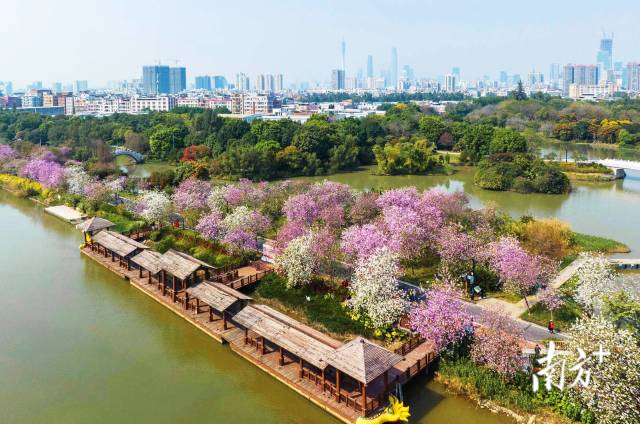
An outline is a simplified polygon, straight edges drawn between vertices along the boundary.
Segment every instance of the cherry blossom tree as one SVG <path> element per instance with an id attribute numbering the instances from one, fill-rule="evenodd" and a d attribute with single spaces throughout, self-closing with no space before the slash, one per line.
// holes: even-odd
<path id="1" fill-rule="evenodd" d="M 290 241 L 284 250 L 275 259 L 276 270 L 287 278 L 287 287 L 294 287 L 308 284 L 311 280 L 318 266 L 315 255 L 313 253 L 313 238 L 310 233 L 297 237 Z"/>
<path id="2" fill-rule="evenodd" d="M 451 284 L 443 283 L 433 287 L 427 292 L 425 301 L 413 306 L 409 316 L 409 324 L 411 329 L 435 344 L 435 348 L 439 352 L 460 341 L 472 330 L 473 319 L 463 302 L 459 299 L 460 295 Z"/>
<path id="3" fill-rule="evenodd" d="M 381 208 L 377 205 L 378 194 L 374 192 L 366 192 L 357 194 L 351 207 L 349 213 L 349 219 L 352 224 L 361 225 L 371 222 L 381 213 Z"/>
<path id="4" fill-rule="evenodd" d="M 483 309 L 480 319 L 480 324 L 475 331 L 475 339 L 471 349 L 471 359 L 478 364 L 486 366 L 495 371 L 507 380 L 511 380 L 523 366 L 522 351 L 520 344 L 524 337 L 523 330 L 504 312 L 487 309 Z"/>
<path id="5" fill-rule="evenodd" d="M 545 285 L 553 272 L 547 269 L 550 265 L 539 257 L 530 255 L 523 249 L 515 238 L 509 237 L 503 237 L 489 245 L 489 254 L 491 266 L 498 274 L 503 284 L 503 288 L 508 291 L 523 297 L 529 310 L 529 304 L 526 296 L 530 294 L 538 284 Z"/>
<path id="6" fill-rule="evenodd" d="M 218 239 L 222 232 L 222 214 L 217 210 L 212 210 L 210 213 L 201 217 L 197 224 L 195 228 L 202 236 L 209 240 L 213 240 Z"/>
<path id="7" fill-rule="evenodd" d="M 572 356 L 567 360 L 573 364 L 583 360 L 579 357 L 579 349 L 583 350 L 587 356 L 583 362 L 583 371 L 592 374 L 588 387 L 579 386 L 571 393 L 583 401 L 590 411 L 594 412 L 599 424 L 636 423 L 640 422 L 640 410 L 638 402 L 640 398 L 640 344 L 630 331 L 616 328 L 615 324 L 600 317 L 592 317 L 585 319 L 580 319 L 569 329 L 567 349 Z"/>
<path id="8" fill-rule="evenodd" d="M 229 205 L 225 199 L 225 186 L 214 186 L 211 190 L 209 195 L 207 199 L 207 204 L 210 210 L 226 211 Z"/>
<path id="9" fill-rule="evenodd" d="M 194 177 L 190 177 L 179 184 L 172 197 L 172 200 L 176 208 L 179 212 L 203 210 L 207 208 L 207 200 L 211 191 L 210 183 L 200 180 Z"/>
<path id="10" fill-rule="evenodd" d="M 367 258 L 376 251 L 384 247 L 388 247 L 388 236 L 381 225 L 373 224 L 365 224 L 363 225 L 355 225 L 348 228 L 342 233 L 341 249 L 347 256 L 350 260 L 355 261 Z"/>
<path id="11" fill-rule="evenodd" d="M 466 232 L 455 226 L 450 225 L 442 228 L 437 234 L 436 249 L 442 261 L 449 264 L 464 262 L 469 262 L 481 258 L 482 242 L 472 234 Z"/>
<path id="12" fill-rule="evenodd" d="M 96 202 L 105 202 L 109 200 L 111 193 L 108 187 L 101 181 L 93 180 L 86 184 L 83 189 L 83 194 L 89 199 Z"/>
<path id="13" fill-rule="evenodd" d="M 364 315 L 370 322 L 373 328 L 383 328 L 390 325 L 399 320 L 408 307 L 405 293 L 400 289 L 398 280 L 399 270 L 397 255 L 387 249 L 380 249 L 372 255 L 359 261 L 349 287 L 351 297 L 348 301 L 348 305 L 358 314 Z"/>
<path id="14" fill-rule="evenodd" d="M 32 159 L 28 161 L 21 171 L 21 175 L 30 179 L 38 182 L 43 186 L 47 188 L 54 188 L 60 186 L 64 181 L 64 168 L 56 162 L 49 160 L 36 158 L 38 159 Z"/>
<path id="15" fill-rule="evenodd" d="M 11 146 L 4 144 L 0 144 L 0 162 L 2 162 L 10 160 L 16 157 L 17 156 L 17 152 Z"/>
<path id="16" fill-rule="evenodd" d="M 562 307 L 565 303 L 563 298 L 559 292 L 551 286 L 546 286 L 543 290 L 539 291 L 537 295 L 538 301 L 542 304 L 549 310 L 550 314 L 550 319 L 553 320 L 553 312 L 558 309 Z"/>
<path id="17" fill-rule="evenodd" d="M 295 221 L 286 222 L 279 230 L 278 229 L 276 244 L 279 249 L 283 249 L 287 247 L 288 243 L 292 240 L 306 233 L 308 230 L 306 225 L 302 223 Z"/>
<path id="18" fill-rule="evenodd" d="M 289 222 L 297 222 L 309 225 L 316 219 L 318 218 L 320 211 L 318 205 L 311 195 L 307 193 L 301 193 L 303 194 L 294 195 L 288 198 L 283 207 L 283 212 Z"/>
<path id="19" fill-rule="evenodd" d="M 169 215 L 172 208 L 172 204 L 170 199 L 164 192 L 153 190 L 152 191 L 148 191 L 142 194 L 135 208 L 135 211 L 146 220 L 152 222 L 160 222 L 166 219 Z"/>

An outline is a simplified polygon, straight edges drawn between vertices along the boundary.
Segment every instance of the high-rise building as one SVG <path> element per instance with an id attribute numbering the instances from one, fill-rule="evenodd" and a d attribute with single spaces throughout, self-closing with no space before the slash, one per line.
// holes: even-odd
<path id="1" fill-rule="evenodd" d="M 213 84 L 213 88 L 218 89 L 226 89 L 228 85 L 225 77 L 220 75 L 217 75 L 212 77 Z"/>
<path id="2" fill-rule="evenodd" d="M 552 84 L 556 86 L 560 78 L 560 64 L 556 63 L 552 63 L 550 66 L 549 71 L 549 76 L 548 81 Z"/>
<path id="3" fill-rule="evenodd" d="M 368 55 L 367 60 L 367 64 L 366 77 L 369 78 L 373 78 L 374 74 L 373 61 L 373 57 L 372 55 Z"/>
<path id="4" fill-rule="evenodd" d="M 544 83 L 544 78 L 543 74 L 534 70 L 528 74 L 527 79 L 528 86 L 535 86 L 535 85 Z"/>
<path id="5" fill-rule="evenodd" d="M 241 91 L 249 91 L 250 89 L 250 79 L 243 73 L 240 73 L 236 74 L 236 84 L 235 86 L 236 90 Z"/>
<path id="6" fill-rule="evenodd" d="M 500 71 L 499 81 L 500 85 L 505 86 L 506 86 L 509 84 L 508 75 L 506 71 Z"/>
<path id="7" fill-rule="evenodd" d="M 599 67 L 595 65 L 584 65 L 566 64 L 563 69 L 563 92 L 566 96 L 569 92 L 569 88 L 571 84 L 584 85 L 598 85 L 600 78 Z"/>
<path id="8" fill-rule="evenodd" d="M 626 86 L 627 90 L 634 92 L 640 92 L 640 63 L 635 62 L 631 62 L 627 64 L 627 73 Z"/>
<path id="9" fill-rule="evenodd" d="M 171 67 L 169 70 L 169 94 L 176 94 L 186 90 L 186 67 Z"/>
<path id="10" fill-rule="evenodd" d="M 1 93 L 6 96 L 9 96 L 13 94 L 13 89 L 12 82 L 8 81 L 3 81 L 5 82 L 0 82 L 0 93 Z"/>
<path id="11" fill-rule="evenodd" d="M 346 68 L 346 62 L 345 64 L 346 58 L 346 44 L 344 40 L 342 40 L 341 45 L 341 70 L 344 72 Z"/>
<path id="12" fill-rule="evenodd" d="M 444 81 L 444 91 L 447 92 L 454 92 L 456 88 L 456 75 L 453 74 L 449 74 L 445 76 Z"/>
<path id="13" fill-rule="evenodd" d="M 390 80 L 388 85 L 394 87 L 394 89 L 397 85 L 398 79 L 398 64 L 397 49 L 394 47 L 392 47 L 391 52 L 391 58 L 390 73 L 389 78 Z"/>
<path id="14" fill-rule="evenodd" d="M 254 86 L 255 90 L 261 92 L 267 91 L 266 86 L 266 78 L 264 74 L 258 74 L 255 79 Z"/>
<path id="15" fill-rule="evenodd" d="M 513 74 L 511 77 L 511 81 L 512 85 L 516 85 L 520 82 L 522 81 L 521 76 L 520 74 Z"/>
<path id="16" fill-rule="evenodd" d="M 451 74 L 455 76 L 457 81 L 460 81 L 461 77 L 461 71 L 460 67 L 456 66 L 457 67 L 452 67 L 452 71 Z"/>
<path id="17" fill-rule="evenodd" d="M 280 92 L 284 91 L 284 83 L 283 74 L 277 74 L 275 77 L 275 84 L 274 91 L 276 92 Z"/>
<path id="18" fill-rule="evenodd" d="M 143 66 L 142 85 L 143 92 L 148 95 L 168 94 L 170 91 L 170 75 L 169 66 L 159 65 L 153 65 L 149 66 Z"/>
<path id="19" fill-rule="evenodd" d="M 79 93 L 84 91 L 88 91 L 88 81 L 84 80 L 76 80 L 74 83 L 73 88 L 73 92 L 75 93 Z"/>
<path id="20" fill-rule="evenodd" d="M 401 75 L 402 79 L 411 81 L 415 79 L 415 76 L 413 68 L 409 65 L 404 65 L 402 69 L 402 71 Z"/>
<path id="21" fill-rule="evenodd" d="M 342 69 L 336 69 L 332 70 L 332 88 L 335 90 L 344 90 L 345 88 L 345 71 Z"/>
<path id="22" fill-rule="evenodd" d="M 195 79 L 195 88 L 198 89 L 207 90 L 211 90 L 211 77 L 207 75 L 202 75 L 204 76 L 196 76 Z"/>
<path id="23" fill-rule="evenodd" d="M 602 74 L 606 71 L 611 70 L 613 65 L 613 56 L 612 52 L 613 44 L 613 35 L 609 36 L 605 33 L 600 41 L 600 48 L 597 55 L 597 63 L 600 68 L 600 73 Z"/>
<path id="24" fill-rule="evenodd" d="M 53 92 L 56 93 L 61 93 L 62 91 L 62 83 L 60 82 L 54 82 L 53 85 Z"/>

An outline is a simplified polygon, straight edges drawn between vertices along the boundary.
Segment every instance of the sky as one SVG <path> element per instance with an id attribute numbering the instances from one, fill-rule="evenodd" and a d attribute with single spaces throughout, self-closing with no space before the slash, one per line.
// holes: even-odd
<path id="1" fill-rule="evenodd" d="M 232 81 L 236 72 L 244 72 L 252 79 L 259 73 L 283 73 L 286 85 L 301 81 L 329 81 L 332 69 L 341 66 L 340 43 L 346 41 L 346 76 L 366 68 L 367 54 L 373 54 L 375 75 L 389 67 L 392 46 L 397 48 L 399 68 L 408 63 L 419 77 L 432 77 L 450 73 L 453 66 L 460 66 L 462 79 L 472 79 L 488 75 L 496 79 L 500 70 L 524 75 L 533 69 L 547 73 L 550 63 L 594 63 L 602 31 L 614 32 L 614 61 L 640 61 L 640 26 L 638 22 L 640 3 L 636 0 L 601 1 L 579 0 L 521 2 L 497 0 L 480 1 L 462 0 L 449 1 L 413 0 L 245 0 L 241 1 L 195 0 L 21 0 L 3 2 L 0 34 L 0 81 L 12 81 L 16 89 L 34 81 L 69 83 L 74 80 L 89 80 L 89 87 L 100 87 L 110 80 L 140 78 L 142 65 L 160 62 L 164 64 L 186 66 L 188 83 L 197 75 L 224 75 Z"/>

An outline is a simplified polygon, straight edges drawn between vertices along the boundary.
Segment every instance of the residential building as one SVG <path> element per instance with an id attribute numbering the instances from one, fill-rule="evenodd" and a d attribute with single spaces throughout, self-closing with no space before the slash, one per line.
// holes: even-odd
<path id="1" fill-rule="evenodd" d="M 261 114 L 268 114 L 272 112 L 273 108 L 273 96 L 269 94 L 243 93 L 233 93 L 228 104 L 220 104 L 217 106 L 227 106 L 232 114 L 250 115 Z"/>
<path id="2" fill-rule="evenodd" d="M 560 64 L 556 63 L 552 63 L 550 66 L 549 71 L 549 82 L 555 86 L 557 86 L 558 83 L 560 79 Z"/>
<path id="3" fill-rule="evenodd" d="M 43 99 L 42 95 L 37 92 L 37 90 L 30 90 L 30 92 L 26 93 L 22 96 L 21 101 L 22 108 L 26 108 L 43 107 Z"/>
<path id="4" fill-rule="evenodd" d="M 6 95 L 8 96 L 4 96 L 0 97 L 0 108 L 4 108 L 8 109 L 19 108 L 22 106 L 22 98 L 17 96 Z"/>
<path id="5" fill-rule="evenodd" d="M 159 65 L 143 66 L 142 87 L 143 94 L 151 95 L 166 94 L 170 93 L 170 73 L 169 66 Z"/>
<path id="6" fill-rule="evenodd" d="M 255 86 L 254 87 L 256 91 L 261 92 L 267 91 L 267 87 L 266 78 L 264 74 L 259 74 L 256 76 L 255 83 L 254 81 Z"/>
<path id="7" fill-rule="evenodd" d="M 186 90 L 186 67 L 170 67 L 169 70 L 169 94 L 177 94 L 182 92 Z"/>
<path id="8" fill-rule="evenodd" d="M 344 90 L 345 88 L 345 71 L 342 69 L 336 69 L 332 70 L 332 89 L 337 90 Z"/>
<path id="9" fill-rule="evenodd" d="M 249 91 L 250 89 L 250 79 L 243 73 L 239 73 L 237 74 L 236 75 L 236 82 L 235 89 L 239 91 Z"/>
<path id="10" fill-rule="evenodd" d="M 444 91 L 447 92 L 454 92 L 456 89 L 456 75 L 453 74 L 449 74 L 445 76 L 444 81 Z"/>
<path id="11" fill-rule="evenodd" d="M 274 91 L 279 93 L 284 91 L 284 83 L 283 74 L 277 74 L 275 77 L 275 84 Z"/>
<path id="12" fill-rule="evenodd" d="M 172 96 L 140 97 L 136 96 L 129 99 L 129 107 L 130 113 L 138 113 L 147 111 L 169 111 L 175 107 L 176 103 L 176 98 Z"/>
<path id="13" fill-rule="evenodd" d="M 627 90 L 634 92 L 640 92 L 640 63 L 636 62 L 631 62 L 627 64 L 627 71 L 626 86 Z"/>
<path id="14" fill-rule="evenodd" d="M 569 88 L 571 84 L 596 86 L 600 81 L 600 76 L 599 67 L 596 65 L 586 65 L 566 64 L 563 69 L 563 93 L 568 96 L 569 92 Z"/>
<path id="15" fill-rule="evenodd" d="M 528 74 L 527 79 L 528 86 L 532 87 L 544 83 L 544 78 L 543 74 L 534 70 Z"/>
<path id="16" fill-rule="evenodd" d="M 197 89 L 206 90 L 210 91 L 212 87 L 211 81 L 211 77 L 207 75 L 203 75 L 205 76 L 196 76 L 195 79 L 195 88 Z"/>
<path id="17" fill-rule="evenodd" d="M 5 82 L 0 82 L 0 93 L 6 96 L 11 96 L 13 93 L 13 87 L 12 82 L 8 81 L 3 81 Z"/>
<path id="18" fill-rule="evenodd" d="M 616 90 L 615 84 L 611 82 L 603 80 L 600 84 L 571 84 L 569 87 L 569 97 L 573 99 L 597 99 L 608 98 L 612 96 Z"/>

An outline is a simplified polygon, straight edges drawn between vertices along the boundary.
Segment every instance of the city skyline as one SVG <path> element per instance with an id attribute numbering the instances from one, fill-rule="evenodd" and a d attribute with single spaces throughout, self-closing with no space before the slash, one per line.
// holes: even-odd
<path id="1" fill-rule="evenodd" d="M 341 41 L 346 43 L 345 67 L 348 77 L 367 67 L 367 55 L 373 55 L 376 75 L 390 68 L 390 51 L 394 46 L 398 52 L 398 69 L 410 64 L 417 76 L 433 77 L 450 73 L 453 66 L 461 67 L 463 80 L 490 75 L 496 78 L 500 71 L 525 74 L 532 69 L 547 69 L 550 63 L 577 63 L 594 64 L 603 29 L 614 34 L 614 61 L 633 62 L 640 60 L 634 44 L 640 33 L 633 18 L 640 5 L 624 0 L 614 9 L 600 3 L 573 5 L 542 1 L 537 6 L 541 12 L 524 15 L 509 11 L 507 2 L 498 2 L 493 8 L 475 9 L 470 2 L 461 2 L 454 8 L 435 2 L 406 1 L 391 11 L 386 3 L 357 1 L 345 4 L 331 0 L 322 4 L 286 1 L 269 3 L 248 1 L 241 16 L 232 5 L 198 1 L 178 2 L 168 0 L 130 4 L 120 1 L 106 5 L 93 1 L 82 2 L 82 8 L 73 0 L 62 0 L 54 5 L 44 1 L 27 0 L 4 5 L 6 21 L 0 34 L 13 42 L 0 45 L 0 57 L 9 58 L 11 65 L 2 70 L 1 80 L 13 81 L 16 88 L 38 80 L 46 82 L 88 80 L 91 86 L 103 86 L 110 80 L 141 78 L 140 66 L 158 63 L 186 67 L 189 85 L 199 75 L 223 75 L 230 79 L 239 71 L 251 76 L 261 73 L 284 73 L 287 83 L 299 81 L 329 81 L 332 69 L 341 68 Z M 69 42 L 62 45 L 58 37 L 43 37 L 59 30 L 59 21 L 78 20 Z M 263 21 L 284 22 L 286 26 L 273 25 L 265 35 Z M 241 21 L 246 31 L 230 31 Z M 30 22 L 29 31 L 22 30 L 23 22 Z M 140 15 L 146 19 L 122 19 Z M 179 30 L 184 25 L 189 25 L 189 31 Z"/>

